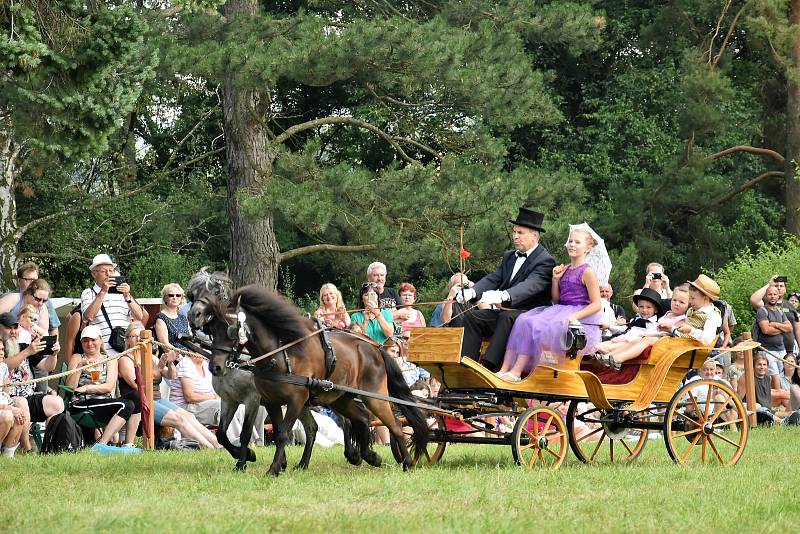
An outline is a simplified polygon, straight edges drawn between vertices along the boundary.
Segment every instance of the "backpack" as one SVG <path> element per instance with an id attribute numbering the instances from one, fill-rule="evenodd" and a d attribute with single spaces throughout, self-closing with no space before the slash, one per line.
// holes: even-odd
<path id="1" fill-rule="evenodd" d="M 69 452 L 75 452 L 84 447 L 84 440 L 82 430 L 70 415 L 66 411 L 53 416 L 46 427 L 42 443 L 41 453 L 46 454 L 50 453 Z"/>

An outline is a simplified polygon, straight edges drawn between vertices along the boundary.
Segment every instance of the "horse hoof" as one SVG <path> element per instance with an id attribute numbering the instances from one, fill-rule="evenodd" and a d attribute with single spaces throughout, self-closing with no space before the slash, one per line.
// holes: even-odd
<path id="1" fill-rule="evenodd" d="M 402 463 L 403 469 L 404 473 L 413 469 L 413 467 L 408 459 L 404 459 Z"/>
<path id="2" fill-rule="evenodd" d="M 346 456 L 347 461 L 352 465 L 356 466 L 360 466 L 361 465 L 363 460 L 360 456 L 350 457 L 351 456 Z"/>
<path id="3" fill-rule="evenodd" d="M 308 468 L 308 464 L 306 463 L 302 463 L 302 462 L 298 464 L 294 467 L 294 471 L 305 470 Z"/>
<path id="4" fill-rule="evenodd" d="M 247 461 L 250 462 L 256 462 L 256 454 L 252 449 L 248 448 L 248 452 Z"/>
<path id="5" fill-rule="evenodd" d="M 234 468 L 234 471 L 239 471 L 243 472 L 246 471 L 246 466 L 247 466 L 246 462 L 237 462 Z"/>
<path id="6" fill-rule="evenodd" d="M 275 477 L 276 478 L 281 474 L 281 470 L 279 469 L 274 469 L 270 468 L 267 472 L 266 474 L 269 476 Z"/>
<path id="7" fill-rule="evenodd" d="M 370 451 L 363 455 L 363 459 L 370 465 L 374 467 L 380 467 L 382 463 L 381 458 L 378 454 L 373 451 Z"/>

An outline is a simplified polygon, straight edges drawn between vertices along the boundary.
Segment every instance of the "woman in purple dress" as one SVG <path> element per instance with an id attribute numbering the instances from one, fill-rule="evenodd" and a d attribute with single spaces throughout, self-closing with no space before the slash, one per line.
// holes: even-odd
<path id="1" fill-rule="evenodd" d="M 520 382 L 523 373 L 528 372 L 545 357 L 550 364 L 563 361 L 566 349 L 562 341 L 569 326 L 583 321 L 587 344 L 578 354 L 592 353 L 595 346 L 601 339 L 600 323 L 602 317 L 599 284 L 597 270 L 601 271 L 606 280 L 611 267 L 601 239 L 585 224 L 570 227 L 570 233 L 566 246 L 571 261 L 569 265 L 557 265 L 553 270 L 551 292 L 554 305 L 536 308 L 521 315 L 516 319 L 507 344 L 504 362 L 497 376 L 509 382 Z"/>

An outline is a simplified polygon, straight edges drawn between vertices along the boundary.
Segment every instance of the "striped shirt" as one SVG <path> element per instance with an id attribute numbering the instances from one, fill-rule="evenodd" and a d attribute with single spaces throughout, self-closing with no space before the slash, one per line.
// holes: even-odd
<path id="1" fill-rule="evenodd" d="M 108 343 L 111 333 L 111 328 L 119 326 L 125 328 L 129 325 L 130 308 L 123 295 L 119 293 L 106 293 L 103 300 L 103 305 L 108 315 L 111 325 L 110 327 L 101 309 L 97 313 L 94 318 L 88 321 L 88 324 L 95 325 L 100 329 L 101 333 L 106 349 L 110 355 L 117 354 L 117 351 L 111 349 Z M 100 291 L 100 287 L 96 283 L 94 287 L 85 289 L 81 295 L 81 312 L 86 320 L 85 313 L 88 308 L 94 301 Z"/>

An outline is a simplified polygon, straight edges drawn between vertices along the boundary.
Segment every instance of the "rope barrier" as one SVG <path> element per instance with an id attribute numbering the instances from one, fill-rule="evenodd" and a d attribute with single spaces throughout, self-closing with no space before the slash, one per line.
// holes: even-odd
<path id="1" fill-rule="evenodd" d="M 4 388 L 9 387 L 17 387 L 56 379 L 82 371 L 121 357 L 138 350 L 140 343 L 133 347 L 122 352 L 107 357 L 96 362 L 59 373 L 38 378 L 30 379 L 25 381 L 11 382 L 1 386 Z"/>
<path id="2" fill-rule="evenodd" d="M 207 361 L 208 358 L 198 353 L 183 349 L 178 348 L 168 344 L 162 343 L 152 338 L 151 343 L 156 346 L 157 346 L 183 354 L 192 358 L 199 359 Z"/>

